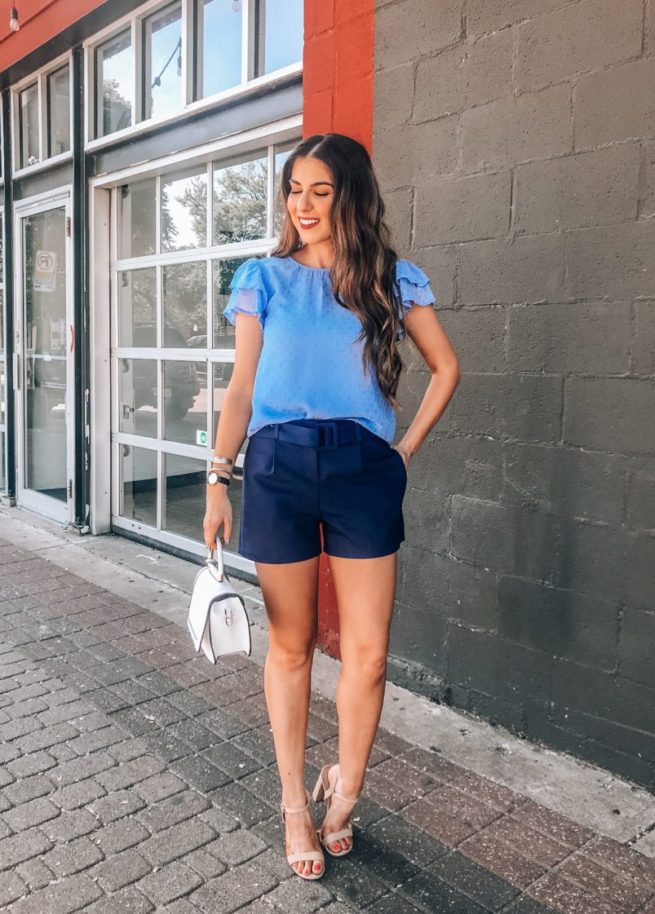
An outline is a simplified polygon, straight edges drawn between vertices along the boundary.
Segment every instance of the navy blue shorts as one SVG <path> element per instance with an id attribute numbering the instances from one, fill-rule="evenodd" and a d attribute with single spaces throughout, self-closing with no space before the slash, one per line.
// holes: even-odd
<path id="1" fill-rule="evenodd" d="M 373 558 L 396 552 L 405 536 L 402 504 L 407 482 L 407 475 L 402 455 L 384 440 L 353 420 L 303 419 L 265 426 L 250 437 L 244 460 L 242 505 L 238 547 L 241 555 L 258 563 L 288 563 L 302 561 L 318 556 L 321 551 L 321 527 L 323 534 L 323 548 L 328 555 L 353 558 Z"/>

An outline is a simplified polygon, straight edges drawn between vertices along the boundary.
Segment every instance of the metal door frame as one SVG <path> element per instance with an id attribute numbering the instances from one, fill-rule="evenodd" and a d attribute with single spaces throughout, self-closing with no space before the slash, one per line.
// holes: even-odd
<path id="1" fill-rule="evenodd" d="M 14 345 L 14 384 L 16 435 L 16 503 L 63 524 L 74 522 L 75 436 L 75 424 L 73 420 L 75 405 L 75 378 L 73 352 L 75 341 L 73 298 L 72 197 L 72 186 L 67 186 L 14 203 L 14 263 L 19 267 L 15 272 L 14 314 L 15 318 Z M 25 483 L 26 433 L 25 408 L 25 301 L 24 250 L 22 220 L 39 213 L 64 208 L 66 225 L 70 227 L 65 238 L 66 270 L 66 386 L 65 405 L 66 427 L 66 481 L 67 497 L 65 503 L 26 487 Z"/>

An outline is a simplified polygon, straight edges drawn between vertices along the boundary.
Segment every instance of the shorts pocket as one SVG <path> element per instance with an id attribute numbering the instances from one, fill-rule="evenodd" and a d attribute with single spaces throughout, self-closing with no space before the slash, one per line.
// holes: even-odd
<path id="1" fill-rule="evenodd" d="M 244 460 L 244 475 L 262 477 L 271 476 L 274 472 L 277 440 L 273 438 L 258 438 L 254 437 L 249 440 L 248 446 Z"/>
<path id="2" fill-rule="evenodd" d="M 396 455 L 396 459 L 400 462 L 401 468 L 406 478 L 407 476 L 407 470 L 404 459 L 398 450 L 394 447 L 390 446 L 391 451 Z"/>

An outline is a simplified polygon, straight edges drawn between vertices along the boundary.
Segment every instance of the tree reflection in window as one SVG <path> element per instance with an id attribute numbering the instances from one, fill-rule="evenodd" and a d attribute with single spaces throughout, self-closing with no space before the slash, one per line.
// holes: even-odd
<path id="1" fill-rule="evenodd" d="M 268 169 L 267 158 L 259 154 L 257 158 L 224 167 L 215 166 L 214 179 L 214 244 L 222 244 L 261 239 L 266 237 L 266 210 Z"/>

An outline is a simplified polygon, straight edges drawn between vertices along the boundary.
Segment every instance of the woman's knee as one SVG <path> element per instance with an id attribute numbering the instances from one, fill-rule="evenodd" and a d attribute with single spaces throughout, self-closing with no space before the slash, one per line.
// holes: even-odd
<path id="1" fill-rule="evenodd" d="M 375 685 L 385 680 L 387 669 L 387 650 L 372 648 L 369 644 L 358 649 L 350 649 L 346 652 L 342 651 L 342 661 L 344 670 L 347 675 L 353 675 L 370 685 Z"/>
<path id="2" fill-rule="evenodd" d="M 301 669 L 311 662 L 315 646 L 315 638 L 298 640 L 297 642 L 290 642 L 286 640 L 279 640 L 271 636 L 269 640 L 268 656 L 272 662 L 290 672 Z"/>

